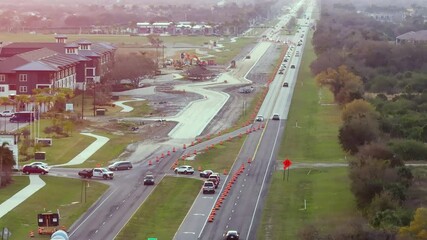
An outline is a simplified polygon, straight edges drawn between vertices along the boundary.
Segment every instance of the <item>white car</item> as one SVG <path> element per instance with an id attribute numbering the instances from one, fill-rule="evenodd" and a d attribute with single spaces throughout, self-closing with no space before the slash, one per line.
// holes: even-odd
<path id="1" fill-rule="evenodd" d="M 11 110 L 5 110 L 1 112 L 0 113 L 0 117 L 10 117 L 15 113 Z"/>
<path id="2" fill-rule="evenodd" d="M 261 122 L 265 121 L 264 120 L 264 117 L 262 115 L 258 115 L 256 119 L 256 121 Z"/>
<path id="3" fill-rule="evenodd" d="M 184 166 L 180 166 L 174 169 L 174 172 L 180 174 L 193 174 L 194 172 L 194 170 L 192 166 L 186 165 L 182 165 Z"/>
<path id="4" fill-rule="evenodd" d="M 36 166 L 41 166 L 46 169 L 49 169 L 49 167 L 47 163 L 43 162 L 33 162 L 29 164 L 26 164 L 22 167 L 27 166 L 33 166 L 38 165 Z"/>

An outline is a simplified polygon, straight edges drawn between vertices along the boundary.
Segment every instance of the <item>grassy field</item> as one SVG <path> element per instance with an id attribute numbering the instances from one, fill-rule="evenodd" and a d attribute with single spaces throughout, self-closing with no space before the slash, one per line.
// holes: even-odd
<path id="1" fill-rule="evenodd" d="M 298 79 L 296 84 L 285 132 L 284 140 L 282 142 L 279 154 L 279 159 L 289 158 L 294 162 L 344 162 L 345 154 L 342 150 L 338 142 L 338 131 L 341 121 L 339 107 L 333 104 L 333 95 L 326 89 L 319 89 L 310 70 L 309 65 L 315 58 L 314 52 L 310 37 L 307 41 L 303 55 L 302 64 L 298 75 Z"/>
<path id="2" fill-rule="evenodd" d="M 68 38 L 68 42 L 76 41 L 82 39 L 86 39 L 90 41 L 99 42 L 108 42 L 116 44 L 120 47 L 131 47 L 135 45 L 141 45 L 148 44 L 149 42 L 148 38 L 144 36 L 115 35 L 91 34 L 65 34 Z M 55 34 L 40 34 L 18 33 L 6 33 L 2 32 L 1 34 L 3 42 L 18 42 L 22 41 L 31 42 L 55 42 Z M 187 43 L 197 45 L 202 45 L 207 42 L 211 40 L 219 40 L 219 38 L 214 36 L 170 36 L 164 37 L 160 36 L 159 38 L 165 43 L 174 45 L 176 43 Z"/>
<path id="3" fill-rule="evenodd" d="M 122 230 L 115 240 L 140 239 L 154 238 L 161 239 L 172 239 L 179 226 L 190 208 L 202 185 L 202 181 L 188 178 L 165 177 L 156 187 L 156 188 L 146 201 L 138 210 L 132 218 Z"/>
<path id="4" fill-rule="evenodd" d="M 290 239 L 297 239 L 296 235 L 301 228 L 310 224 L 313 224 L 324 230 L 332 229 L 349 215 L 355 214 L 356 209 L 354 200 L 349 188 L 349 182 L 347 168 L 326 168 L 324 169 L 292 169 L 289 176 L 289 181 L 283 180 L 283 172 L 278 172 L 274 173 L 272 183 L 269 189 L 269 193 L 265 205 L 262 218 L 262 222 L 258 229 L 257 239 L 269 239 L 273 240 Z M 306 200 L 306 210 L 304 210 L 304 200 Z"/>
<path id="5" fill-rule="evenodd" d="M 6 200 L 22 189 L 29 184 L 29 178 L 21 177 L 14 177 L 13 179 L 13 183 L 6 188 L 5 188 L 0 191 L 0 203 L 4 202 Z"/>
<path id="6" fill-rule="evenodd" d="M 96 182 L 91 182 L 87 191 L 86 202 L 82 201 L 81 188 L 82 190 L 82 180 L 45 176 L 41 178 L 46 182 L 46 186 L 32 196 L 23 203 L 0 219 L 0 226 L 8 228 L 12 233 L 11 240 L 16 240 L 27 239 L 30 231 L 37 232 L 37 214 L 47 212 L 55 212 L 59 209 L 60 215 L 60 225 L 68 228 L 95 202 L 109 186 Z M 12 188 L 7 188 L 0 191 L 0 196 L 11 195 Z M 22 182 L 22 178 L 28 179 L 28 177 L 21 176 L 13 177 L 18 182 Z M 49 239 L 46 237 L 39 237 L 36 233 L 36 237 L 31 239 Z"/>
<path id="7" fill-rule="evenodd" d="M 243 49 L 249 45 L 257 43 L 256 42 L 256 38 L 251 38 L 239 37 L 241 38 L 237 38 L 235 42 L 232 42 L 228 40 L 226 41 L 221 41 L 221 44 L 225 45 L 224 46 L 224 48 L 219 51 L 208 51 L 208 54 L 213 55 L 215 60 L 217 64 L 229 64 L 233 58 L 237 56 L 242 50 Z"/>
<path id="8" fill-rule="evenodd" d="M 331 228 L 350 215 L 354 215 L 356 211 L 355 202 L 349 188 L 349 182 L 347 168 L 330 168 L 326 169 L 292 169 L 290 175 L 289 182 L 283 180 L 283 172 L 274 173 L 264 209 L 261 224 L 258 230 L 258 239 L 297 239 L 297 233 L 302 227 L 313 224 L 326 231 Z M 334 103 L 332 97 L 328 90 L 318 88 L 310 72 L 309 65 L 315 58 L 314 51 L 309 37 L 304 53 L 303 59 L 293 97 L 284 137 L 279 154 L 279 159 L 288 158 L 294 162 L 345 162 L 344 153 L 339 146 L 337 136 L 340 123 L 340 109 L 334 105 L 321 105 Z M 307 203 L 307 209 L 303 211 L 305 199 Z"/>
<path id="9" fill-rule="evenodd" d="M 103 136 L 110 139 L 101 149 L 94 154 L 84 163 L 75 167 L 94 167 L 98 164 L 105 166 L 120 155 L 130 143 L 140 140 L 141 137 L 136 134 L 126 134 L 120 131 L 114 132 L 111 127 L 110 129 L 94 129 L 93 134 Z M 42 147 L 41 151 L 46 152 L 46 162 L 51 165 L 65 163 L 71 160 L 88 146 L 95 141 L 95 138 L 83 135 L 78 132 L 81 130 L 76 130 L 71 136 L 62 138 L 53 138 L 53 145 L 50 147 Z M 45 119 L 40 121 L 40 137 L 51 137 L 42 132 L 46 126 L 52 126 L 52 120 Z M 20 161 L 20 165 L 25 164 L 25 162 Z M 81 123 L 84 125 L 88 123 Z M 80 126 L 79 129 L 84 126 Z M 23 157 L 19 158 L 23 160 Z"/>
<path id="10" fill-rule="evenodd" d="M 215 172 L 223 173 L 225 169 L 228 173 L 235 160 L 246 138 L 246 134 L 241 138 L 235 138 L 230 141 L 224 141 L 223 145 L 219 144 L 215 145 L 213 149 L 210 149 L 206 152 L 197 155 L 195 161 L 188 161 L 180 160 L 180 164 L 192 164 L 195 169 L 201 168 L 202 169 L 209 169 Z"/>

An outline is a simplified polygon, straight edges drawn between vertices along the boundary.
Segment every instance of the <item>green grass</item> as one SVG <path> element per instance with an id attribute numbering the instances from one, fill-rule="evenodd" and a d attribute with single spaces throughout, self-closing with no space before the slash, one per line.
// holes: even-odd
<path id="1" fill-rule="evenodd" d="M 114 35 L 92 34 L 66 34 L 68 38 L 68 42 L 70 42 L 82 39 L 86 39 L 90 41 L 99 42 L 108 42 L 116 44 L 120 47 L 127 47 L 135 45 L 139 45 L 138 46 L 149 43 L 148 38 L 144 36 Z M 22 42 L 24 38 L 26 42 L 55 42 L 54 34 L 40 34 L 18 33 L 7 33 L 1 32 L 2 40 L 6 42 Z M 165 43 L 171 44 L 180 43 L 187 43 L 196 45 L 200 45 L 211 40 L 217 40 L 218 42 L 219 37 L 209 36 L 168 36 L 166 37 L 158 37 Z"/>
<path id="2" fill-rule="evenodd" d="M 8 185 L 7 188 L 2 188 L 0 192 L 0 203 L 4 202 L 6 200 L 25 187 L 29 184 L 29 178 L 19 177 L 13 177 L 12 180 L 13 180 L 12 184 Z"/>
<path id="3" fill-rule="evenodd" d="M 221 50 L 220 52 L 212 51 L 212 50 L 207 53 L 215 56 L 214 58 L 217 64 L 229 64 L 233 58 L 239 54 L 242 50 L 245 47 L 251 44 L 255 44 L 257 39 L 253 38 L 249 38 L 242 37 L 238 38 L 237 38 L 236 42 L 225 41 L 219 42 L 224 45 L 224 48 L 219 49 Z"/>
<path id="4" fill-rule="evenodd" d="M 156 188 L 146 201 L 138 210 L 132 218 L 122 230 L 115 240 L 126 239 L 146 239 L 152 237 L 159 239 L 172 239 L 182 221 L 189 210 L 195 198 L 199 192 L 202 184 L 203 183 L 199 180 L 187 178 L 165 177 L 157 186 Z"/>
<path id="5" fill-rule="evenodd" d="M 42 147 L 40 151 L 46 152 L 46 162 L 51 165 L 64 163 L 69 161 L 77 155 L 93 142 L 95 141 L 95 138 L 87 136 L 80 134 L 76 129 L 69 137 L 57 138 L 52 138 L 52 146 L 48 147 Z M 40 119 L 40 125 L 36 124 L 36 131 L 38 131 L 38 125 L 40 128 L 39 132 L 41 138 L 48 137 L 48 138 L 53 137 L 44 133 L 43 130 L 47 127 L 53 125 L 52 120 L 48 119 Z M 24 157 L 20 156 L 20 165 L 21 165 L 26 163 L 21 161 Z M 28 126 L 24 128 L 28 129 Z M 32 149 L 28 151 L 33 151 Z"/>
<path id="6" fill-rule="evenodd" d="M 108 142 L 95 153 L 86 161 L 82 164 L 74 166 L 79 168 L 84 167 L 94 167 L 99 164 L 102 166 L 108 166 L 112 160 L 116 159 L 126 148 L 130 143 L 137 141 L 138 136 L 131 134 L 125 134 L 112 132 L 108 133 L 95 131 L 94 134 L 106 137 L 110 139 Z"/>
<path id="7" fill-rule="evenodd" d="M 137 117 L 146 116 L 150 114 L 153 110 L 149 105 L 149 102 L 146 100 L 142 101 L 136 101 L 128 102 L 124 103 L 124 104 L 134 108 L 134 110 L 128 113 L 119 113 L 122 115 L 128 117 Z"/>
<path id="8" fill-rule="evenodd" d="M 212 148 L 205 152 L 196 156 L 196 161 L 191 161 L 191 162 L 197 170 L 200 167 L 202 169 L 209 169 L 215 172 L 223 173 L 225 169 L 228 173 L 233 164 L 246 138 L 246 134 L 241 138 L 235 138 L 230 141 L 226 141 L 222 144 L 217 144 Z M 189 161 L 184 161 L 180 160 L 180 164 L 188 164 Z"/>
<path id="9" fill-rule="evenodd" d="M 60 225 L 68 228 L 104 193 L 108 186 L 97 182 L 90 182 L 90 186 L 87 190 L 86 202 L 82 203 L 81 199 L 82 180 L 63 178 L 48 176 L 42 176 L 42 179 L 46 182 L 46 186 L 41 189 L 13 210 L 0 219 L 0 226 L 8 228 L 12 233 L 11 240 L 15 240 L 27 239 L 28 235 L 31 230 L 37 233 L 37 213 L 51 212 L 55 212 L 59 209 L 61 218 Z M 2 190 L 2 192 L 9 192 L 15 188 L 11 186 Z M 22 178 L 29 179 L 25 176 L 18 176 L 13 178 L 19 181 L 23 181 L 17 178 Z M 45 237 L 39 237 L 36 233 L 36 239 L 48 239 Z"/>
<path id="10" fill-rule="evenodd" d="M 295 162 L 344 162 L 345 155 L 340 146 L 338 140 L 338 130 L 341 123 L 340 115 L 341 113 L 338 105 L 323 105 L 333 103 L 333 98 L 331 93 L 326 89 L 319 89 L 313 76 L 310 71 L 309 65 L 316 58 L 311 41 L 311 34 L 308 38 L 304 53 L 303 54 L 302 65 L 299 72 L 298 77 L 286 126 L 284 140 L 282 141 L 279 153 L 279 159 L 289 158 Z M 321 100 L 319 105 L 319 93 L 321 93 Z"/>
<path id="11" fill-rule="evenodd" d="M 349 182 L 347 168 L 325 168 L 323 169 L 292 169 L 289 176 L 289 181 L 283 180 L 283 172 L 278 172 L 274 173 L 268 196 L 265 205 L 262 218 L 262 222 L 258 229 L 257 239 L 269 239 L 273 240 L 290 239 L 297 239 L 297 234 L 300 229 L 310 224 L 314 224 L 323 231 L 327 231 L 332 229 L 343 220 L 349 216 L 355 214 L 356 208 L 354 199 L 349 189 Z M 302 210 L 304 207 L 304 198 L 308 206 L 306 210 Z"/>

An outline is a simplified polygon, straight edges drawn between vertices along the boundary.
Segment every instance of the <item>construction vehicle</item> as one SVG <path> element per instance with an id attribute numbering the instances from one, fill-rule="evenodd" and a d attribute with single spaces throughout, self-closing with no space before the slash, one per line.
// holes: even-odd
<path id="1" fill-rule="evenodd" d="M 38 214 L 38 234 L 41 235 L 51 235 L 58 230 L 59 230 L 59 214 L 57 213 L 40 213 L 42 214 Z"/>

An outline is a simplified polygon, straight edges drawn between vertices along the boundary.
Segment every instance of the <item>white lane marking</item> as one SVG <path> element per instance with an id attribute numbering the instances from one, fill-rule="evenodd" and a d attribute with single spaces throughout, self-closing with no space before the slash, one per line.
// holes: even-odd
<path id="1" fill-rule="evenodd" d="M 268 164 L 264 175 L 262 183 L 257 199 L 256 203 L 251 220 L 250 225 L 248 230 L 247 239 L 250 239 L 250 234 L 254 219 L 257 207 L 259 203 L 261 196 L 262 190 L 264 186 L 268 171 L 269 168 L 272 161 L 273 156 L 275 147 L 277 143 L 278 136 L 280 131 L 277 131 L 274 143 L 272 147 L 273 150 L 271 152 Z M 278 129 L 280 129 L 281 122 L 280 121 Z"/>
<path id="2" fill-rule="evenodd" d="M 213 199 L 213 197 L 201 197 L 204 199 Z"/>
<path id="3" fill-rule="evenodd" d="M 195 235 L 195 232 L 183 232 L 183 234 L 191 234 Z"/>
<path id="4" fill-rule="evenodd" d="M 205 216 L 205 214 L 201 213 L 196 213 L 192 215 L 199 216 Z"/>
<path id="5" fill-rule="evenodd" d="M 69 235 L 70 237 L 85 223 L 97 210 L 98 209 L 105 203 L 117 189 L 113 190 L 100 204 L 100 205 L 93 210 L 91 214 L 89 214 L 87 218 L 78 225 L 74 231 Z"/>

